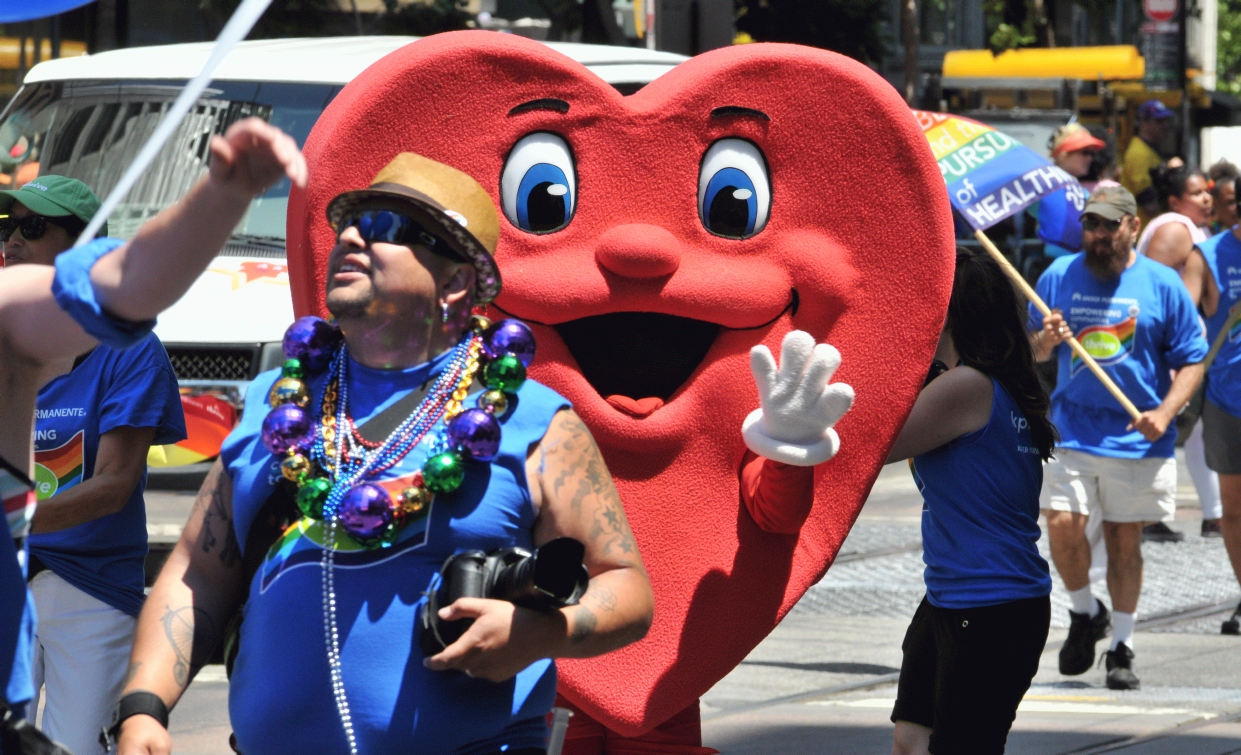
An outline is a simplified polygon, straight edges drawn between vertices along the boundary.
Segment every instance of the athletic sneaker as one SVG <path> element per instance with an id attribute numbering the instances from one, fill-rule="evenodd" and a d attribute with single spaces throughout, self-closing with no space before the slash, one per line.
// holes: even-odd
<path id="1" fill-rule="evenodd" d="M 1241 635 L 1241 604 L 1234 611 L 1230 618 L 1222 623 L 1221 629 L 1221 633 L 1225 635 Z"/>
<path id="2" fill-rule="evenodd" d="M 1143 542 L 1182 542 L 1185 537 L 1184 533 L 1172 529 L 1162 522 L 1157 522 L 1143 527 Z"/>
<path id="3" fill-rule="evenodd" d="M 1201 536 L 1204 538 L 1221 538 L 1223 537 L 1219 519 L 1203 519 L 1201 526 Z"/>
<path id="4" fill-rule="evenodd" d="M 1140 689 L 1140 681 L 1132 670 L 1132 664 L 1135 652 L 1123 643 L 1119 643 L 1115 650 L 1109 650 L 1105 655 L 1105 663 L 1107 671 L 1107 688 L 1114 690 L 1135 690 Z"/>
<path id="5" fill-rule="evenodd" d="M 1111 625 L 1109 610 L 1096 598 L 1098 613 L 1092 618 L 1088 614 L 1069 611 L 1071 623 L 1067 638 L 1059 653 L 1059 670 L 1062 675 L 1079 675 L 1086 672 L 1093 666 L 1095 659 L 1095 643 L 1106 636 Z"/>

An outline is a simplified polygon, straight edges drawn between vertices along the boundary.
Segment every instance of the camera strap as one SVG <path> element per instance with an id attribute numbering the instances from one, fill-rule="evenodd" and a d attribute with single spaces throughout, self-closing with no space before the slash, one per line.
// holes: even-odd
<path id="1" fill-rule="evenodd" d="M 387 439 L 395 429 L 413 413 L 425 398 L 433 379 L 426 382 L 355 428 L 360 436 L 369 442 L 380 443 Z M 476 380 L 470 387 L 470 395 L 483 389 Z"/>
<path id="2" fill-rule="evenodd" d="M 365 440 L 377 443 L 382 442 L 388 438 L 394 430 L 414 412 L 427 395 L 431 381 L 429 380 L 392 404 L 360 425 L 355 426 L 357 431 Z"/>

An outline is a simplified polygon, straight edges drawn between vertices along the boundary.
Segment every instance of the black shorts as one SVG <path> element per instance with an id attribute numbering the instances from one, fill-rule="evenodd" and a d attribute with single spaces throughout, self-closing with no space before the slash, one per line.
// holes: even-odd
<path id="1" fill-rule="evenodd" d="M 933 606 L 924 598 L 913 618 L 902 645 L 903 655 L 897 698 L 891 720 L 911 722 L 932 729 L 929 749 L 932 755 L 989 755 L 1003 753 L 1016 710 L 1039 666 L 1040 657 L 1046 643 L 1050 618 L 1050 598 L 1042 597 L 971 609 L 946 609 Z"/>

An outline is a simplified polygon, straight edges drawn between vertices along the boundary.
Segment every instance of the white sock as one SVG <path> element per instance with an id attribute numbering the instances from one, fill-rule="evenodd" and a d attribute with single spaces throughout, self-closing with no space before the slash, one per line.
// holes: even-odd
<path id="1" fill-rule="evenodd" d="M 1110 650 L 1115 650 L 1120 643 L 1124 643 L 1129 649 L 1133 651 L 1133 637 L 1135 628 L 1136 614 L 1113 611 L 1112 616 L 1112 638 Z"/>
<path id="2" fill-rule="evenodd" d="M 1077 590 L 1072 590 L 1068 591 L 1074 613 L 1083 614 L 1087 614 L 1092 618 L 1099 613 L 1098 602 L 1094 597 L 1091 590 L 1090 584 Z"/>

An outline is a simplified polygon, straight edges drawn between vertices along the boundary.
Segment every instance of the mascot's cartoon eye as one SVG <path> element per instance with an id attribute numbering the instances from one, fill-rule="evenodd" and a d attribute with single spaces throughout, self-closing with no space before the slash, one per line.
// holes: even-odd
<path id="1" fill-rule="evenodd" d="M 738 239 L 747 238 L 761 232 L 770 214 L 771 190 L 765 159 L 756 145 L 743 139 L 727 138 L 715 142 L 706 152 L 700 169 L 698 199 L 699 214 L 705 228 L 713 234 Z"/>
<path id="2" fill-rule="evenodd" d="M 555 134 L 543 132 L 526 135 L 516 143 L 505 162 L 501 178 L 501 198 L 504 213 L 513 224 L 526 231 L 534 233 L 549 233 L 565 227 L 571 220 L 575 206 L 576 182 L 573 157 L 565 141 Z"/>

